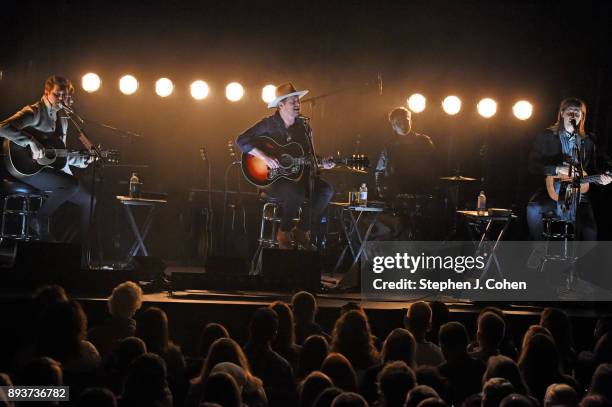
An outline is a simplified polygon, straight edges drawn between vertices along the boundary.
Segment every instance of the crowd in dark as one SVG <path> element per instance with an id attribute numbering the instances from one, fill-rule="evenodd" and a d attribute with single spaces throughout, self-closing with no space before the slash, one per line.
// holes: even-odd
<path id="1" fill-rule="evenodd" d="M 197 354 L 185 355 L 178 344 L 172 342 L 167 314 L 158 307 L 141 308 L 142 292 L 138 285 L 128 282 L 116 287 L 108 300 L 109 316 L 103 324 L 88 328 L 86 315 L 78 302 L 68 297 L 61 286 L 48 286 L 38 289 L 33 298 L 33 307 L 36 311 L 33 339 L 15 350 L 13 363 L 0 377 L 0 385 L 43 386 L 69 386 L 72 405 L 93 407 L 102 406 L 222 406 L 227 407 L 254 406 L 344 407 L 353 406 L 400 407 L 467 406 L 612 406 L 612 349 L 609 332 L 612 318 L 599 318 L 594 334 L 595 349 L 578 351 L 574 348 L 573 329 L 569 316 L 561 309 L 547 308 L 541 313 L 539 324 L 530 326 L 522 337 L 522 343 L 515 344 L 503 312 L 493 307 L 483 309 L 479 314 L 473 339 L 463 323 L 449 320 L 449 310 L 441 303 L 414 302 L 410 305 L 404 318 L 404 326 L 392 330 L 386 338 L 378 338 L 372 333 L 367 315 L 357 303 L 346 303 L 331 332 L 325 332 L 316 321 L 317 303 L 314 296 L 306 292 L 295 293 L 290 304 L 278 301 L 255 311 L 250 318 L 248 342 L 238 344 L 223 325 L 211 321 L 201 328 Z M 29 405 L 25 402 L 12 404 L 0 393 L 0 406 Z"/>

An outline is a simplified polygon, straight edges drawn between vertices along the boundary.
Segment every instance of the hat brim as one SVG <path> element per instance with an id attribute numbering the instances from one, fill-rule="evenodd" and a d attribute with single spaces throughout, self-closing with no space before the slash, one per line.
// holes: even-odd
<path id="1" fill-rule="evenodd" d="M 289 97 L 293 96 L 297 96 L 301 98 L 309 92 L 308 90 L 301 90 L 303 91 L 299 91 L 276 97 L 276 98 L 268 103 L 268 108 L 275 108 L 277 107 L 279 102 Z"/>

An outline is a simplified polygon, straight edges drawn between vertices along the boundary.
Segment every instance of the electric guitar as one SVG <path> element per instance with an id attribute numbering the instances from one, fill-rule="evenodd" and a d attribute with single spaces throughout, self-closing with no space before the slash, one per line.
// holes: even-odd
<path id="1" fill-rule="evenodd" d="M 305 156 L 304 150 L 300 144 L 293 142 L 283 145 L 279 144 L 271 138 L 263 136 L 256 139 L 253 143 L 253 147 L 258 149 L 271 158 L 278 160 L 280 167 L 274 169 L 267 166 L 266 162 L 262 159 L 246 153 L 242 153 L 241 166 L 242 171 L 246 179 L 255 186 L 262 188 L 268 187 L 279 179 L 287 179 L 296 182 L 300 180 L 303 175 L 305 166 L 310 165 L 312 161 L 311 157 Z M 356 155 L 352 157 L 341 159 L 331 159 L 336 165 L 343 165 L 353 169 L 362 170 L 369 167 L 369 159 L 363 155 Z"/>
<path id="2" fill-rule="evenodd" d="M 94 154 L 86 150 L 73 150 L 67 149 L 63 141 L 54 134 L 49 134 L 37 132 L 23 131 L 22 132 L 27 134 L 35 139 L 44 146 L 43 157 L 36 159 L 32 159 L 32 152 L 29 146 L 23 147 L 7 139 L 3 140 L 1 153 L 6 168 L 10 174 L 16 178 L 21 178 L 30 177 L 38 173 L 45 167 L 51 167 L 60 170 L 64 168 L 69 158 L 77 157 L 82 158 L 94 156 Z M 115 150 L 106 150 L 101 152 L 101 156 L 106 162 L 115 163 L 119 162 L 119 152 Z"/>

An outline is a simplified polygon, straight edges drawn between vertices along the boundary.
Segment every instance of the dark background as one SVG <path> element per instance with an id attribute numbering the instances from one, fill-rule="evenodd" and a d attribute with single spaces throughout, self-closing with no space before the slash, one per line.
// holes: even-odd
<path id="1" fill-rule="evenodd" d="M 587 129 L 597 134 L 600 151 L 609 151 L 612 116 L 611 10 L 608 2 L 496 1 L 316 1 L 312 2 L 224 1 L 181 1 L 95 2 L 60 0 L 5 2 L 1 16 L 0 115 L 4 118 L 41 96 L 44 79 L 53 73 L 68 76 L 77 86 L 75 107 L 85 118 L 142 134 L 140 138 L 128 138 L 90 123 L 86 128 L 91 139 L 121 151 L 123 167 L 106 168 L 100 191 L 101 239 L 112 247 L 107 254 L 118 257 L 129 235 L 113 196 L 125 192 L 133 164 L 149 165 L 139 171 L 145 190 L 169 193 L 170 202 L 154 224 L 153 251 L 167 259 L 185 259 L 184 244 L 194 229 L 193 217 L 206 197 L 198 193 L 189 202 L 189 189 L 203 187 L 208 173 L 198 151 L 205 145 L 211 162 L 213 186 L 223 190 L 223 173 L 231 161 L 226 144 L 256 121 L 270 112 L 260 98 L 261 86 L 289 81 L 310 91 L 306 98 L 332 94 L 303 105 L 303 113 L 312 117 L 317 148 L 323 154 L 366 152 L 375 162 L 382 143 L 389 133 L 386 115 L 391 108 L 405 103 L 408 96 L 416 91 L 427 96 L 427 110 L 413 116 L 413 128 L 432 137 L 446 166 L 438 171 L 449 175 L 456 167 L 463 176 L 481 176 L 480 147 L 485 139 L 489 142 L 485 189 L 490 206 L 515 208 L 521 217 L 513 228 L 513 239 L 525 238 L 524 207 L 533 187 L 526 173 L 526 157 L 534 135 L 555 121 L 559 101 L 568 95 L 582 98 L 588 103 Z M 593 188 L 601 239 L 611 240 L 610 189 Z M 524 123 L 512 117 L 512 105 L 523 97 L 534 104 L 534 116 Z M 120 94 L 117 79 L 127 72 L 139 78 L 140 89 L 131 97 Z M 491 119 L 480 118 L 474 106 L 484 96 L 498 101 L 498 113 Z M 80 76 L 91 71 L 102 77 L 102 88 L 90 95 L 80 88 Z M 206 80 L 212 90 L 206 100 L 196 102 L 189 94 L 189 84 L 196 79 Z M 224 86 L 231 81 L 241 82 L 247 93 L 241 102 L 231 103 L 224 98 Z M 440 100 L 451 93 L 463 99 L 462 111 L 454 117 L 443 113 Z M 173 80 L 176 92 L 163 99 L 154 94 L 154 82 L 163 75 Z M 340 193 L 366 180 L 373 190 L 372 179 L 330 177 Z M 473 207 L 481 185 L 471 185 L 463 190 L 465 205 Z M 453 135 L 457 148 L 449 158 L 449 139 Z M 246 215 L 252 220 L 259 215 L 250 205 Z M 234 189 L 238 174 L 233 175 L 229 186 Z M 222 207 L 222 196 L 215 196 L 216 205 Z"/>

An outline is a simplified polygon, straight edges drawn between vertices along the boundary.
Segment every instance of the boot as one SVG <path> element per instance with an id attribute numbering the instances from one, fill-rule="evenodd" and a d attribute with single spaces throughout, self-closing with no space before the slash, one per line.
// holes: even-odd
<path id="1" fill-rule="evenodd" d="M 283 231 L 279 229 L 276 236 L 276 239 L 278 243 L 278 248 L 284 250 L 289 250 L 293 248 L 293 241 L 291 232 L 289 232 Z"/>
<path id="2" fill-rule="evenodd" d="M 304 231 L 296 227 L 295 226 L 292 230 L 293 239 L 299 247 L 303 249 L 303 250 L 312 251 L 316 250 L 316 248 L 311 242 L 310 231 Z"/>

